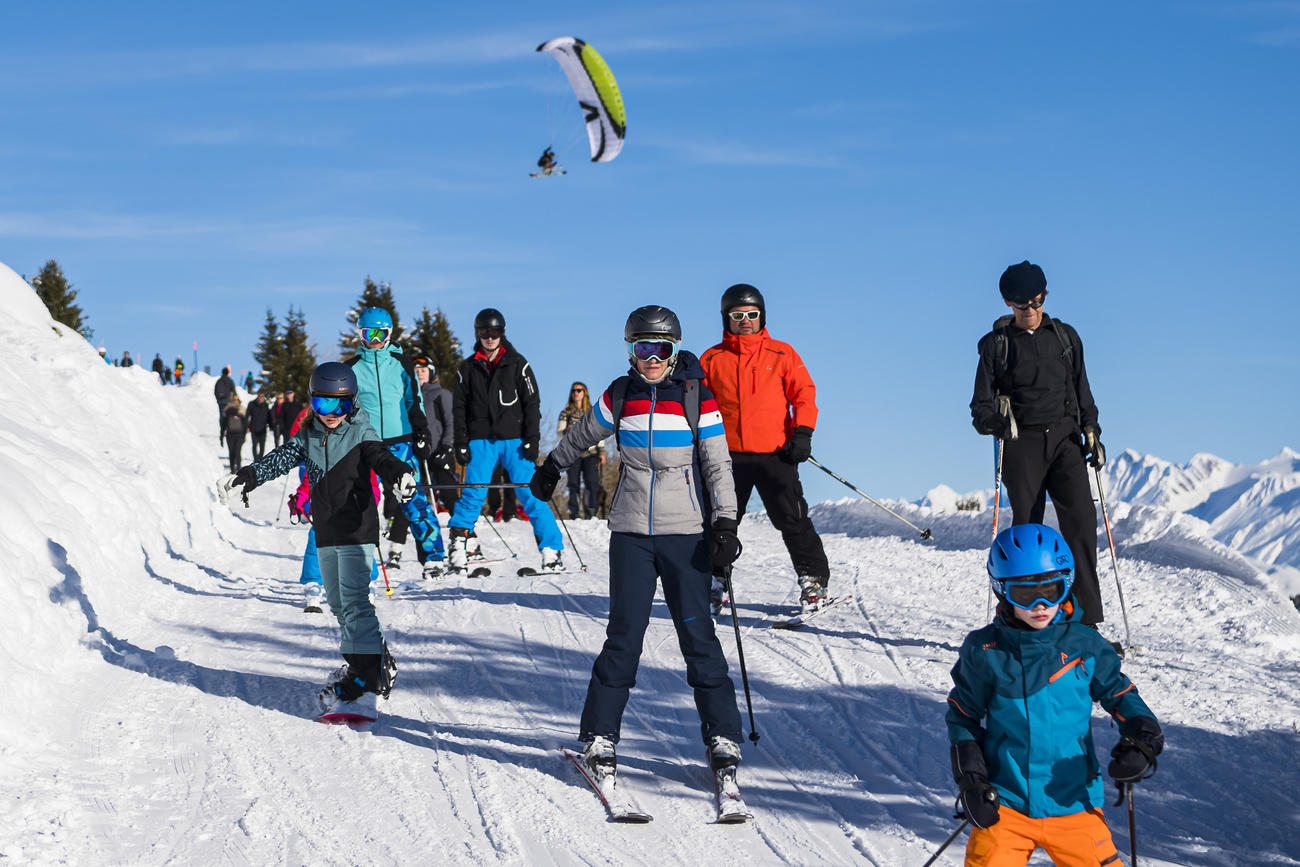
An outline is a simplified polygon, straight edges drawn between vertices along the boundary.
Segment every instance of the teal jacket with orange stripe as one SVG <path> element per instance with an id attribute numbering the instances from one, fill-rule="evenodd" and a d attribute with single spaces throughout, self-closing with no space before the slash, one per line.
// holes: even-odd
<path id="1" fill-rule="evenodd" d="M 1072 601 L 1067 601 L 1057 622 L 1038 631 L 1020 624 L 1002 603 L 992 624 L 967 635 L 951 673 L 955 688 L 949 693 L 946 720 L 952 744 L 971 739 L 981 745 L 990 778 L 1004 804 L 1033 818 L 1069 815 L 1104 806 L 1104 786 L 1091 732 L 1091 708 L 1095 701 L 1114 717 L 1124 735 L 1127 721 L 1141 716 L 1154 717 L 1131 681 L 1122 673 L 1117 653 L 1096 630 L 1083 625 Z"/>

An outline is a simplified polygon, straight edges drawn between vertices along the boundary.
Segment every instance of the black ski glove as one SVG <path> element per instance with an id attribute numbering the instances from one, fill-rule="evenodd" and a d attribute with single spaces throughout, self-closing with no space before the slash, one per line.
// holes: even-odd
<path id="1" fill-rule="evenodd" d="M 1125 727 L 1126 733 L 1112 751 L 1112 760 L 1108 767 L 1108 774 L 1118 783 L 1135 783 L 1152 776 L 1157 767 L 1156 757 L 1163 751 L 1164 739 L 1159 723 L 1151 717 L 1140 716 L 1130 719 Z"/>
<path id="2" fill-rule="evenodd" d="M 561 470 L 552 455 L 548 455 L 545 460 L 535 471 L 529 485 L 530 492 L 544 503 L 549 502 L 561 477 Z"/>
<path id="3" fill-rule="evenodd" d="M 521 452 L 524 458 L 535 463 L 538 455 L 538 441 L 527 441 L 522 443 L 521 448 Z"/>
<path id="4" fill-rule="evenodd" d="M 458 463 L 462 465 L 467 466 L 470 462 L 470 454 L 468 444 L 456 443 L 454 447 L 455 456 Z"/>
<path id="5" fill-rule="evenodd" d="M 959 789 L 958 805 L 961 813 L 979 828 L 987 828 L 999 822 L 1000 801 L 996 790 L 987 780 L 987 768 L 980 745 L 973 741 L 963 741 L 952 745 L 950 753 L 953 775 Z"/>
<path id="6" fill-rule="evenodd" d="M 813 429 L 806 426 L 796 426 L 783 449 L 784 457 L 792 463 L 800 463 L 808 460 L 811 455 L 811 440 L 813 433 Z"/>
<path id="7" fill-rule="evenodd" d="M 451 449 L 445 447 L 434 451 L 430 459 L 431 466 L 440 468 L 448 472 L 452 472 L 452 464 L 453 458 Z"/>
<path id="8" fill-rule="evenodd" d="M 413 443 L 413 451 L 414 455 L 418 460 L 425 461 L 430 457 L 431 453 L 430 445 L 426 437 L 421 435 L 417 435 Z"/>
<path id="9" fill-rule="evenodd" d="M 1100 433 L 1097 427 L 1089 425 L 1083 429 L 1084 443 L 1084 451 L 1090 465 L 1098 470 L 1105 466 L 1106 459 L 1105 448 L 1099 438 Z"/>
<path id="10" fill-rule="evenodd" d="M 721 574 L 738 559 L 742 550 L 742 546 L 736 534 L 738 523 L 735 519 L 717 518 L 713 524 L 709 539 L 711 564 L 715 574 Z"/>

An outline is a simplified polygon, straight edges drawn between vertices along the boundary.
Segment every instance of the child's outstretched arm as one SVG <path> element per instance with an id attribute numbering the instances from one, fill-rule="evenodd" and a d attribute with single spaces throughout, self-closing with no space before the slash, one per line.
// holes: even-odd
<path id="1" fill-rule="evenodd" d="M 287 473 L 299 466 L 306 459 L 306 447 L 296 436 L 276 448 L 259 460 L 219 480 L 217 486 L 219 499 L 224 504 L 237 489 L 242 489 L 242 494 L 246 495 L 262 484 Z"/>

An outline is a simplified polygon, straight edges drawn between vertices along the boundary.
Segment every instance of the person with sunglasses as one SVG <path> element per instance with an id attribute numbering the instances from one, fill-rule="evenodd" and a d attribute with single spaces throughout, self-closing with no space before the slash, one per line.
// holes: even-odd
<path id="1" fill-rule="evenodd" d="M 415 475 L 407 463 L 393 456 L 370 424 L 369 417 L 358 401 L 358 380 L 352 368 L 340 362 L 327 362 L 314 369 L 310 381 L 312 415 L 281 447 L 218 482 L 218 495 L 224 504 L 236 491 L 246 494 L 305 463 L 311 484 L 310 510 L 326 597 L 341 629 L 340 650 L 346 662 L 319 693 L 323 714 L 352 714 L 373 719 L 377 716 L 376 694 L 387 694 L 394 670 L 369 593 L 369 581 L 380 524 L 371 485 L 371 470 L 404 502 L 418 491 Z"/>
<path id="2" fill-rule="evenodd" d="M 505 337 L 506 327 L 504 316 L 494 308 L 485 308 L 476 315 L 474 325 L 477 340 L 473 354 L 461 363 L 453 396 L 454 449 L 458 461 L 465 466 L 465 484 L 488 484 L 499 463 L 514 483 L 523 484 L 516 496 L 531 524 L 539 550 L 542 572 L 563 572 L 563 544 L 559 526 L 549 504 L 532 496 L 526 487 L 535 473 L 540 437 L 540 399 L 537 383 L 530 364 Z M 453 573 L 464 574 L 470 552 L 472 532 L 487 497 L 486 488 L 464 487 L 449 524 L 449 566 Z"/>
<path id="3" fill-rule="evenodd" d="M 700 357 L 708 385 L 715 395 L 725 424 L 740 517 L 755 487 L 774 527 L 781 533 L 796 574 L 802 611 L 807 613 L 820 608 L 828 596 L 829 566 L 823 544 L 809 516 L 799 476 L 799 464 L 811 457 L 811 440 L 818 418 L 815 383 L 792 345 L 773 339 L 767 330 L 764 298 L 756 287 L 743 283 L 730 286 L 721 297 L 723 339 Z M 715 609 L 723 602 L 720 582 L 714 582 Z"/>
<path id="4" fill-rule="evenodd" d="M 651 304 L 631 312 L 623 333 L 631 367 L 626 377 L 615 381 L 582 419 L 572 425 L 538 470 L 532 482 L 532 495 L 546 501 L 553 493 L 562 472 L 592 446 L 614 435 L 623 466 L 609 512 L 609 618 L 604 645 L 594 664 L 579 725 L 584 760 L 597 779 L 614 773 L 622 718 L 634 684 L 658 580 L 674 625 L 701 723 L 701 731 L 716 769 L 734 771 L 740 760 L 740 720 L 734 688 L 709 609 L 710 571 L 729 567 L 739 555 L 736 502 L 722 418 L 694 354 L 679 349 L 682 335 L 677 315 L 667 308 Z M 699 402 L 695 431 L 688 420 L 693 398 Z M 613 396 L 622 387 L 618 408 Z"/>
<path id="5" fill-rule="evenodd" d="M 1015 524 L 1042 523 L 1048 494 L 1051 498 L 1061 531 L 1070 546 L 1076 562 L 1075 594 L 1082 608 L 1082 623 L 1095 627 L 1105 619 L 1097 573 L 1097 516 L 1088 477 L 1088 463 L 1100 470 L 1105 461 L 1096 406 L 1085 367 L 1082 344 L 1076 329 L 1044 312 L 1047 283 L 1042 267 L 1026 261 L 1008 267 L 999 280 L 1000 295 L 1013 313 L 1000 318 L 978 344 L 979 358 L 970 408 L 974 429 L 1001 441 L 1003 476 Z"/>
<path id="6" fill-rule="evenodd" d="M 427 418 L 424 411 L 420 384 L 409 356 L 405 355 L 401 347 L 390 343 L 395 328 L 391 314 L 385 308 L 371 307 L 362 311 L 358 319 L 359 352 L 344 363 L 351 366 L 358 379 L 357 401 L 366 410 L 377 433 L 392 455 L 406 464 L 420 482 L 421 476 L 420 464 L 431 455 Z M 425 580 L 440 578 L 444 570 L 444 549 L 440 526 L 424 489 L 417 489 L 415 495 L 398 505 L 416 542 L 417 554 Z"/>
<path id="7" fill-rule="evenodd" d="M 999 532 L 986 559 L 988 576 L 999 604 L 993 623 L 967 635 L 953 669 L 946 714 L 952 770 L 963 814 L 974 825 L 966 849 L 967 865 L 1026 865 L 1035 849 L 1042 847 L 1056 864 L 1086 865 L 1120 864 L 1102 809 L 1105 795 L 1093 740 L 1092 711 L 1095 701 L 1112 717 L 1121 734 L 1106 772 L 1119 785 L 1136 783 L 1153 775 L 1165 741 L 1159 722 L 1122 670 L 1119 655 L 1095 630 L 1084 627 L 1073 593 L 1075 559 L 1064 538 L 1049 526 L 1029 522 Z"/>
<path id="8" fill-rule="evenodd" d="M 568 503 L 569 517 L 573 519 L 590 519 L 597 511 L 597 494 L 600 489 L 600 468 L 606 461 L 603 441 L 584 451 L 574 464 L 567 469 L 569 499 Z M 560 414 L 556 433 L 562 437 L 569 428 L 583 418 L 592 408 L 587 386 L 581 382 L 573 382 L 568 402 Z M 586 497 L 581 497 L 584 480 Z"/>

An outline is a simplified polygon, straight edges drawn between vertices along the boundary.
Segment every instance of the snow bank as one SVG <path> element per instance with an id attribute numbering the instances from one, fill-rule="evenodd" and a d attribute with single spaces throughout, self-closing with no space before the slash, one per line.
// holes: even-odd
<path id="1" fill-rule="evenodd" d="M 43 695 L 84 671 L 75 662 L 118 651 L 100 624 L 99 606 L 131 607 L 134 583 L 147 566 L 145 558 L 165 558 L 218 542 L 221 529 L 235 519 L 227 509 L 214 509 L 213 481 L 223 471 L 215 456 L 201 446 L 192 424 L 160 398 L 155 374 L 140 366 L 124 369 L 107 365 L 78 333 L 53 321 L 34 291 L 8 267 L 0 263 L 0 301 L 7 313 L 0 320 L 0 375 L 7 411 L 0 416 L 0 476 L 6 481 L 0 496 L 0 540 L 8 567 L 0 573 L 0 596 L 6 612 L 6 628 L 0 631 L 0 662 L 7 672 L 17 671 L 21 701 L 11 703 L 7 714 L 37 714 Z M 187 399 L 208 401 L 215 426 L 216 408 L 209 389 L 187 388 Z M 93 569 L 95 596 L 89 596 L 82 577 Z"/>

